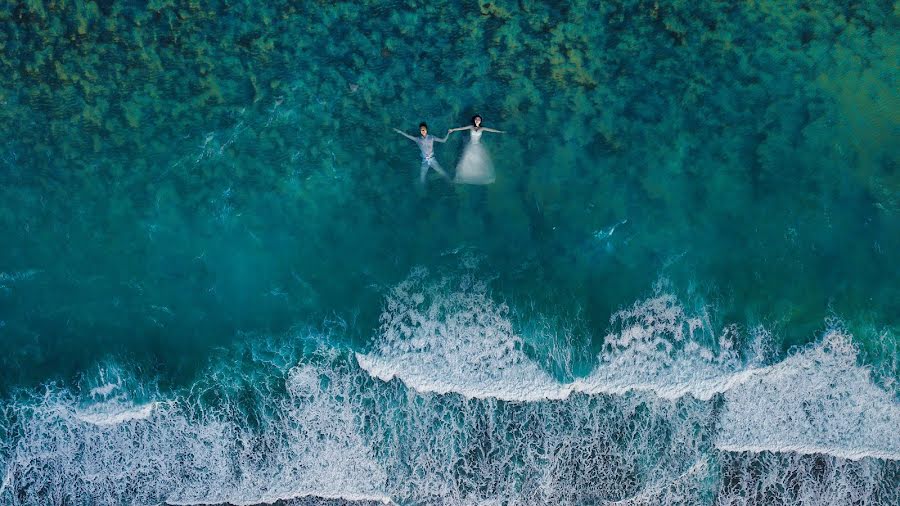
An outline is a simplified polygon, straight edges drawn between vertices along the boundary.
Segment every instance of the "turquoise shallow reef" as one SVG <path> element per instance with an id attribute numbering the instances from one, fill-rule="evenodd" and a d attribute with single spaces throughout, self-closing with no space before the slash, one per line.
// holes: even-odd
<path id="1" fill-rule="evenodd" d="M 293 499 L 312 504 L 388 502 L 413 505 L 899 504 L 900 500 L 900 169 L 900 3 L 890 1 L 719 0 L 327 2 L 25 0 L 0 3 L 0 450 L 0 504 L 253 504 Z M 432 173 L 420 188 L 418 149 L 391 129 L 414 133 L 423 120 L 436 135 L 467 124 L 475 113 L 504 134 L 485 134 L 482 142 L 494 161 L 497 181 L 485 186 L 451 184 Z M 437 159 L 452 174 L 469 134 L 461 131 L 435 147 Z"/>

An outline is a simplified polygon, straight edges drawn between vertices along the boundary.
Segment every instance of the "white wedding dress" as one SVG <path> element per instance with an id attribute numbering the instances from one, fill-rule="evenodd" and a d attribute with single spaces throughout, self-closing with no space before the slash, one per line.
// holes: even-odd
<path id="1" fill-rule="evenodd" d="M 487 151 L 481 142 L 483 130 L 478 130 L 472 129 L 469 143 L 465 147 L 461 158 L 456 167 L 455 182 L 462 184 L 477 184 L 481 185 L 493 183 L 495 179 L 493 164 Z"/>

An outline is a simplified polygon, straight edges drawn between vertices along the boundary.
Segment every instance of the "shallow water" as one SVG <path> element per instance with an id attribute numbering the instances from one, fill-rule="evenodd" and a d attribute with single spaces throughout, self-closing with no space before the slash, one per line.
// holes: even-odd
<path id="1" fill-rule="evenodd" d="M 898 15 L 887 2 L 623 2 L 550 5 L 528 2 L 340 3 L 163 2 L 0 5 L 0 179 L 0 399 L 0 504 L 257 503 L 295 497 L 386 500 L 402 504 L 746 504 L 794 503 L 894 504 L 900 472 L 898 365 L 900 214 L 900 98 L 897 85 Z M 436 135 L 465 124 L 475 112 L 506 134 L 484 134 L 498 177 L 490 186 L 450 185 L 433 174 L 419 189 L 417 147 L 390 129 L 412 132 L 423 119 Z M 436 148 L 438 160 L 451 174 L 467 136 L 457 132 Z"/>

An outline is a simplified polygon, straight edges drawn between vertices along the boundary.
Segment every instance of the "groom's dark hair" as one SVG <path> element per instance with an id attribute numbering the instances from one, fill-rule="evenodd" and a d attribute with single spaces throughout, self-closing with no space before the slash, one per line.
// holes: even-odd
<path id="1" fill-rule="evenodd" d="M 419 128 L 424 127 L 427 129 L 428 127 L 426 123 L 425 122 L 421 122 L 419 125 Z"/>

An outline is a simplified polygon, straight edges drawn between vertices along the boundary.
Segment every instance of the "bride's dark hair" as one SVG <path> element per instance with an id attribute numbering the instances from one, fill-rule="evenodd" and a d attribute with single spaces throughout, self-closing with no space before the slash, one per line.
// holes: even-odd
<path id="1" fill-rule="evenodd" d="M 473 126 L 477 126 L 475 124 L 475 120 L 476 118 L 480 119 L 483 124 L 483 118 L 479 115 L 477 114 L 473 116 L 471 120 Z"/>

